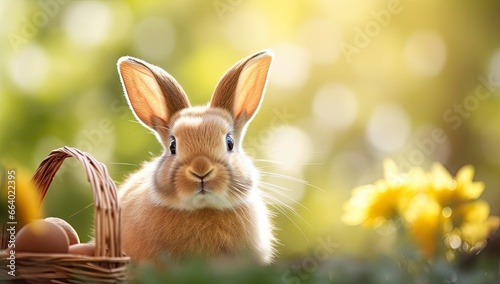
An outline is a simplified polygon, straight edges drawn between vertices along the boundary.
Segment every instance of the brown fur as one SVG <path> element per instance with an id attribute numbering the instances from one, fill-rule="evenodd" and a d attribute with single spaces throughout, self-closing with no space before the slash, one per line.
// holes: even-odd
<path id="1" fill-rule="evenodd" d="M 268 263 L 273 255 L 263 254 L 267 248 L 261 248 L 257 226 L 258 207 L 251 204 L 245 204 L 235 208 L 224 210 L 208 208 L 190 211 L 174 209 L 164 206 L 153 204 L 147 200 L 148 195 L 134 194 L 122 201 L 122 206 L 129 209 L 122 211 L 123 224 L 122 229 L 124 233 L 123 245 L 127 254 L 131 255 L 136 261 L 151 261 L 155 263 L 163 263 L 164 258 L 177 260 L 192 256 L 220 256 L 240 254 L 246 250 L 250 250 L 257 254 L 257 262 Z M 155 224 L 154 229 L 150 224 Z"/>
<path id="2" fill-rule="evenodd" d="M 186 95 L 174 78 L 161 69 L 138 59 L 127 57 L 121 58 L 118 63 L 119 70 L 127 99 L 138 120 L 156 133 L 157 137 L 164 146 L 165 151 L 161 156 L 146 164 L 129 178 L 120 188 L 123 245 L 125 253 L 140 262 L 148 261 L 161 264 L 168 260 L 180 260 L 194 256 L 216 257 L 241 255 L 248 250 L 259 263 L 266 264 L 271 262 L 274 254 L 273 244 L 274 240 L 269 213 L 257 188 L 258 172 L 240 146 L 247 125 L 259 108 L 262 98 L 272 57 L 271 51 L 263 51 L 240 61 L 223 76 L 217 87 L 210 104 L 204 107 L 191 107 Z M 226 141 L 228 135 L 234 139 L 234 150 L 229 150 Z M 169 146 L 175 137 L 176 153 L 170 153 Z"/>

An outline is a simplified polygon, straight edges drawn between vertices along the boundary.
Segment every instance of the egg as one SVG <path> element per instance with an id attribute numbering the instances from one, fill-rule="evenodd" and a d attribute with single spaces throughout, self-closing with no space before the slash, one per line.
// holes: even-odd
<path id="1" fill-rule="evenodd" d="M 44 253 L 67 253 L 69 248 L 69 243 L 67 235 L 61 227 L 55 224 L 45 220 L 36 220 L 22 227 L 16 235 L 15 250 L 17 252 Z"/>
<path id="2" fill-rule="evenodd" d="M 79 244 L 71 245 L 69 248 L 69 253 L 72 254 L 82 255 L 91 256 L 95 256 L 95 244 L 85 243 L 83 244 Z"/>
<path id="3" fill-rule="evenodd" d="M 44 219 L 59 226 L 64 230 L 67 235 L 69 241 L 69 245 L 79 244 L 80 242 L 79 237 L 77 233 L 73 227 L 66 221 L 60 218 L 54 217 L 49 217 Z"/>

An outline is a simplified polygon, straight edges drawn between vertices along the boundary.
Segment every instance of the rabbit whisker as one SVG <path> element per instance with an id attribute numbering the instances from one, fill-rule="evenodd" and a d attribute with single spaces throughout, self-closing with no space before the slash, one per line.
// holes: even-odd
<path id="1" fill-rule="evenodd" d="M 292 164 L 284 162 L 277 161 L 266 159 L 260 159 L 254 158 L 256 159 L 252 159 L 257 163 L 261 163 L 259 162 L 266 163 L 277 165 L 296 166 L 305 166 L 318 165 L 322 165 L 325 163 L 300 163 Z"/>
<path id="2" fill-rule="evenodd" d="M 279 186 L 269 183 L 261 181 L 260 183 L 261 187 L 262 187 L 287 199 L 300 206 L 304 209 L 309 211 L 310 210 L 299 202 L 280 191 L 282 190 L 290 190 Z"/>
<path id="3" fill-rule="evenodd" d="M 323 189 L 312 184 L 305 180 L 282 174 L 275 173 L 271 172 L 262 171 L 260 172 L 262 176 L 266 176 L 280 178 L 286 180 L 292 181 L 297 183 L 302 184 L 320 191 L 324 192 L 324 189 Z"/>
<path id="4" fill-rule="evenodd" d="M 268 203 L 272 203 L 290 211 L 292 214 L 301 219 L 306 223 L 309 223 L 298 213 L 297 209 L 286 203 L 275 196 L 271 194 L 266 192 L 263 197 L 267 199 L 270 202 Z M 295 201 L 293 202 L 300 205 L 302 205 L 301 204 Z M 307 209 L 306 207 L 302 206 L 303 207 Z"/>
<path id="5" fill-rule="evenodd" d="M 281 205 L 270 203 L 272 202 L 267 203 L 274 208 L 287 218 L 299 231 L 304 237 L 308 242 L 309 240 L 309 238 L 307 236 L 297 223 L 290 217 L 282 207 L 280 207 Z M 296 215 L 309 226 L 312 227 L 312 226 L 297 213 Z M 275 201 L 272 196 L 266 196 L 269 198 Z"/>
<path id="6" fill-rule="evenodd" d="M 71 218 L 82 212 L 87 209 L 94 205 L 93 201 L 92 203 L 91 203 L 83 208 L 74 213 L 67 217 L 67 219 Z"/>
<path id="7" fill-rule="evenodd" d="M 114 165 L 118 165 L 133 166 L 139 166 L 139 164 L 128 163 L 114 162 L 110 162 L 110 164 Z"/>
<path id="8" fill-rule="evenodd" d="M 275 196 L 269 193 L 265 192 L 263 192 L 263 197 L 270 201 L 269 204 L 279 206 L 288 210 L 294 215 L 303 221 L 311 227 L 313 227 L 298 213 L 297 209 L 293 208 L 291 205 L 287 204 Z M 291 200 L 302 207 L 307 210 L 310 210 L 298 202 L 292 199 L 289 200 Z"/>

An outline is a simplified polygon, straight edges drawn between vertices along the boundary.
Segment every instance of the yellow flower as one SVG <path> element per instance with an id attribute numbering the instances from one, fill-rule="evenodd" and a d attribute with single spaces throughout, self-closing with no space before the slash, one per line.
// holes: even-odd
<path id="1" fill-rule="evenodd" d="M 393 161 L 387 160 L 384 164 L 384 179 L 378 180 L 372 185 L 366 185 L 354 189 L 351 197 L 344 207 L 345 212 L 342 219 L 346 224 L 357 225 L 361 224 L 376 227 L 388 221 L 400 217 L 416 244 L 421 248 L 423 255 L 430 259 L 434 257 L 437 252 L 446 250 L 446 246 L 452 250 L 463 249 L 469 249 L 485 240 L 490 230 L 488 224 L 489 208 L 488 203 L 478 200 L 484 190 L 484 182 L 473 182 L 474 170 L 473 166 L 465 166 L 460 169 L 455 179 L 440 163 L 433 163 L 430 172 L 426 173 L 420 168 L 413 168 L 407 173 L 401 173 Z"/>
<path id="2" fill-rule="evenodd" d="M 458 171 L 455 180 L 442 165 L 436 163 L 432 167 L 431 172 L 429 176 L 431 180 L 431 186 L 428 190 L 428 194 L 434 197 L 443 209 L 443 216 L 452 224 L 443 232 L 449 239 L 452 235 L 455 244 L 466 242 L 471 247 L 485 239 L 489 232 L 487 220 L 489 215 L 489 204 L 478 199 L 484 191 L 485 186 L 483 182 L 473 182 L 474 168 L 469 165 L 463 167 Z M 447 244 L 453 249 L 459 248 L 452 243 Z"/>
<path id="3" fill-rule="evenodd" d="M 353 225 L 365 224 L 366 225 L 375 225 L 391 218 L 397 213 L 394 206 L 398 205 L 394 198 L 397 193 L 398 192 L 379 183 L 378 186 L 374 185 L 368 185 L 355 188 L 352 193 L 352 196 L 348 203 L 344 206 L 345 212 L 342 219 L 346 224 Z"/>
<path id="4" fill-rule="evenodd" d="M 31 221 L 42 217 L 40 206 L 38 193 L 30 181 L 30 177 L 25 170 L 18 168 L 13 168 L 13 170 L 7 170 L 0 165 L 0 187 L 1 192 L 0 197 L 0 220 L 5 222 L 8 221 L 16 221 L 18 228 Z"/>
<path id="5" fill-rule="evenodd" d="M 473 182 L 474 168 L 470 165 L 462 167 L 458 172 L 455 180 L 441 164 L 435 163 L 432 167 L 431 172 L 429 177 L 431 181 L 431 186 L 429 189 L 429 194 L 433 195 L 443 208 L 447 207 L 451 208 L 465 202 L 479 198 L 483 191 L 485 186 L 483 182 Z"/>
<path id="6" fill-rule="evenodd" d="M 344 206 L 345 213 L 342 217 L 343 222 L 350 225 L 358 225 L 362 224 L 376 227 L 387 221 L 399 216 L 402 207 L 409 201 L 408 191 L 404 186 L 407 182 L 408 176 L 400 174 L 394 162 L 388 160 L 384 164 L 385 176 L 385 180 L 379 180 L 373 185 L 366 185 L 355 188 L 352 192 L 352 196 L 348 202 Z"/>
<path id="7" fill-rule="evenodd" d="M 442 209 L 435 199 L 424 193 L 420 193 L 414 197 L 407 208 L 406 208 L 404 217 L 406 222 L 409 224 L 409 230 L 412 237 L 421 249 L 425 257 L 429 259 L 433 258 L 436 252 L 436 249 L 442 235 L 443 221 L 441 217 L 442 215 Z"/>
<path id="8" fill-rule="evenodd" d="M 451 219 L 455 227 L 458 231 L 462 241 L 468 242 L 469 248 L 474 246 L 478 243 L 484 241 L 487 237 L 490 231 L 488 220 L 489 214 L 489 206 L 486 202 L 479 200 L 473 202 L 467 203 L 459 206 L 452 212 Z"/>

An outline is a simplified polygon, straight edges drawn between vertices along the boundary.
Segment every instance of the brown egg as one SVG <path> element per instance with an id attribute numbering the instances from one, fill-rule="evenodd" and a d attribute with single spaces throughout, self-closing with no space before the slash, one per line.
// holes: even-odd
<path id="1" fill-rule="evenodd" d="M 82 243 L 84 244 L 79 244 L 71 245 L 69 248 L 69 253 L 72 254 L 83 255 L 90 256 L 94 256 L 95 254 L 95 246 L 94 244 L 86 243 Z"/>
<path id="2" fill-rule="evenodd" d="M 59 226 L 64 230 L 67 235 L 69 241 L 69 245 L 79 244 L 80 242 L 79 237 L 77 233 L 73 227 L 66 221 L 60 218 L 54 217 L 49 217 L 44 219 Z"/>
<path id="3" fill-rule="evenodd" d="M 69 248 L 69 243 L 67 235 L 62 228 L 55 224 L 44 220 L 36 220 L 22 227 L 19 231 L 16 236 L 15 250 L 18 252 L 45 253 L 67 253 Z"/>

